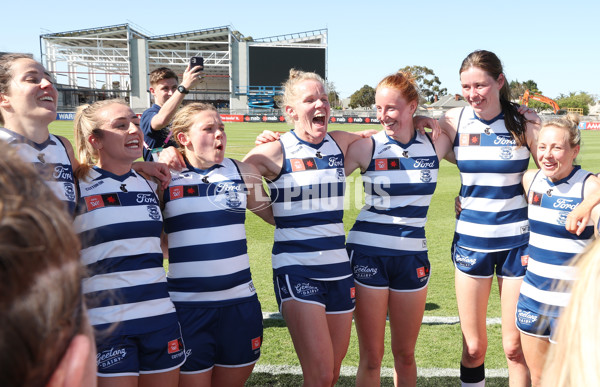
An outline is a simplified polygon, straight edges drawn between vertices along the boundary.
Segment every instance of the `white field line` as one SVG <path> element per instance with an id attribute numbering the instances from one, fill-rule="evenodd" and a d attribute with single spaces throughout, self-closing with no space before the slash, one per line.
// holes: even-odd
<path id="1" fill-rule="evenodd" d="M 439 316 L 424 316 L 423 319 L 422 324 L 429 325 L 450 325 L 459 324 L 459 318 L 456 316 L 449 317 Z M 281 313 L 277 312 L 263 312 L 263 319 L 283 320 Z M 486 325 L 492 325 L 501 324 L 501 318 L 486 318 Z"/>
<path id="2" fill-rule="evenodd" d="M 302 375 L 302 371 L 300 366 L 282 365 L 269 365 L 257 364 L 252 372 L 259 373 L 266 373 L 274 375 L 279 374 L 283 374 Z M 417 371 L 418 377 L 459 377 L 459 369 L 443 368 L 418 368 Z M 504 378 L 508 378 L 508 369 L 486 369 L 486 377 Z M 341 376 L 356 376 L 357 371 L 357 367 L 349 366 L 342 366 L 341 372 Z M 381 377 L 393 377 L 393 369 L 381 367 Z"/>

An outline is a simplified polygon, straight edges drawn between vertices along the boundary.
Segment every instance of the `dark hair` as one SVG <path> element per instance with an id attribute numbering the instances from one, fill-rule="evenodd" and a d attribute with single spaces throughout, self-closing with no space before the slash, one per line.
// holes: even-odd
<path id="1" fill-rule="evenodd" d="M 6 53 L 0 56 L 0 93 L 4 94 L 8 93 L 9 84 L 13 77 L 12 68 L 13 63 L 17 60 L 22 59 L 27 59 L 34 60 L 32 54 L 18 53 Z M 0 111 L 0 125 L 4 125 L 4 120 Z"/>
<path id="2" fill-rule="evenodd" d="M 501 108 L 504 115 L 504 119 L 507 129 L 512 135 L 518 146 L 526 145 L 526 129 L 527 121 L 524 116 L 518 113 L 518 104 L 511 102 L 510 90 L 508 82 L 505 75 L 504 84 L 499 93 Z M 496 81 L 503 73 L 503 68 L 500 59 L 492 52 L 484 50 L 478 50 L 469 54 L 463 61 L 459 71 L 459 75 L 470 68 L 475 67 L 484 71 Z"/>
<path id="3" fill-rule="evenodd" d="M 84 271 L 79 259 L 80 244 L 72 228 L 72 223 L 61 203 L 47 186 L 32 165 L 22 161 L 12 147 L 0 141 L 0 199 L 0 327 L 0 386 L 45 386 L 56 369 L 75 335 L 85 332 L 88 323 L 82 297 L 82 280 Z"/>

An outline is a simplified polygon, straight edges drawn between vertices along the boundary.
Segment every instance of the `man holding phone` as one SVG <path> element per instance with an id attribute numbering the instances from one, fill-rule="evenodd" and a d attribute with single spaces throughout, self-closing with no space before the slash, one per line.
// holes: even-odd
<path id="1" fill-rule="evenodd" d="M 170 135 L 170 124 L 177 110 L 181 104 L 186 94 L 199 83 L 202 77 L 203 65 L 203 57 L 192 57 L 189 64 L 184 72 L 181 84 L 178 83 L 178 78 L 174 71 L 165 67 L 157 68 L 150 73 L 150 92 L 154 99 L 154 104 L 142 114 L 140 125 L 144 135 L 144 148 L 143 155 L 145 161 L 156 161 L 161 150 L 169 146 L 177 146 Z"/>

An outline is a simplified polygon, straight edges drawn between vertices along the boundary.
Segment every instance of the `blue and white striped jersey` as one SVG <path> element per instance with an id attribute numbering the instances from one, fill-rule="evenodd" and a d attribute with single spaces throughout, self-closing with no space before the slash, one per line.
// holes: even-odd
<path id="1" fill-rule="evenodd" d="M 78 181 L 81 196 L 78 202 L 74 226 L 82 242 L 81 258 L 89 272 L 89 277 L 83 280 L 83 291 L 91 301 L 88 311 L 91 323 L 99 330 L 115 327 L 113 334 L 138 334 L 151 332 L 177 323 L 175 308 L 169 297 L 160 241 L 162 229 L 162 219 L 158 199 L 154 191 L 155 185 L 133 171 L 122 176 L 118 176 L 94 166 L 84 180 Z"/>
<path id="2" fill-rule="evenodd" d="M 200 170 L 189 165 L 181 172 L 173 172 L 169 188 L 163 193 L 165 225 L 165 231 L 168 235 L 169 247 L 169 270 L 167 276 L 171 298 L 176 305 L 219 306 L 248 301 L 252 297 L 256 297 L 256 293 L 251 277 L 245 229 L 245 219 L 247 203 L 247 190 L 239 170 L 234 161 L 226 158 L 221 164 L 217 164 L 207 170 Z"/>
<path id="3" fill-rule="evenodd" d="M 24 161 L 33 164 L 47 184 L 56 195 L 65 205 L 69 213 L 73 215 L 75 209 L 76 197 L 74 178 L 72 166 L 65 147 L 57 137 L 51 134 L 44 143 L 38 144 L 17 133 L 11 131 L 5 128 L 0 128 L 0 140 L 4 140 L 12 146 L 16 148 L 19 155 Z"/>
<path id="4" fill-rule="evenodd" d="M 574 267 L 567 265 L 568 261 L 577 254 L 583 251 L 588 244 L 593 240 L 594 230 L 593 222 L 589 221 L 583 233 L 579 236 L 569 233 L 565 228 L 566 219 L 568 215 L 576 206 L 582 202 L 585 180 L 593 174 L 576 166 L 570 175 L 559 181 L 552 182 L 539 170 L 534 178 L 528 191 L 529 213 L 531 232 L 529 244 L 529 254 L 528 269 L 522 285 L 519 302 L 531 310 L 557 317 L 560 309 L 555 307 L 566 307 L 570 294 L 552 289 L 558 280 L 573 281 L 576 273 Z"/>
<path id="5" fill-rule="evenodd" d="M 477 117 L 471 107 L 465 107 L 461 113 L 454 142 L 454 150 L 461 178 L 461 187 L 460 194 L 462 210 L 456 223 L 455 242 L 459 246 L 472 250 L 487 251 L 506 250 L 527 244 L 529 236 L 529 227 L 527 217 L 527 206 L 524 195 L 521 179 L 529 164 L 530 151 L 526 145 L 517 147 L 515 140 L 505 126 L 502 113 L 491 121 L 485 121 Z"/>
<path id="6" fill-rule="evenodd" d="M 275 275 L 294 274 L 318 280 L 331 280 L 348 277 L 352 274 L 348 257 L 345 247 L 345 233 L 342 220 L 345 184 L 344 155 L 331 136 L 327 135 L 320 144 L 311 144 L 300 139 L 292 131 L 281 136 L 280 140 L 284 157 L 284 163 L 280 175 L 268 184 L 271 198 L 276 225 L 272 255 L 272 262 Z"/>
<path id="7" fill-rule="evenodd" d="M 389 137 L 383 130 L 371 137 L 373 144 L 373 153 L 371 162 L 362 176 L 365 190 L 365 204 L 348 236 L 348 247 L 366 254 L 387 256 L 412 255 L 427 251 L 427 246 L 424 229 L 430 202 L 436 187 L 439 167 L 439 161 L 434 147 L 428 136 L 417 132 L 408 144 L 402 144 Z"/>

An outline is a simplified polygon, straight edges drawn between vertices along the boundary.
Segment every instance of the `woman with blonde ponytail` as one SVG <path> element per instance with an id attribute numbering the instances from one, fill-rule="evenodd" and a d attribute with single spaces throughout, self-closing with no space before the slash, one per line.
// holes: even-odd
<path id="1" fill-rule="evenodd" d="M 75 137 L 81 162 L 76 171 L 78 190 L 80 194 L 77 204 L 74 227 L 82 243 L 81 258 L 89 273 L 83 284 L 83 293 L 100 302 L 88 307 L 89 318 L 97 333 L 98 362 L 98 386 L 157 386 L 176 387 L 179 381 L 179 368 L 186 357 L 175 308 L 169 297 L 160 243 L 163 221 L 156 192 L 157 184 L 132 170 L 132 163 L 142 155 L 143 135 L 139 127 L 140 119 L 123 100 L 106 100 L 79 108 L 75 120 Z"/>
<path id="2" fill-rule="evenodd" d="M 576 280 L 576 273 L 574 268 L 568 265 L 573 256 L 582 252 L 589 243 L 593 240 L 600 212 L 600 206 L 595 206 L 592 211 L 591 218 L 580 235 L 573 235 L 564 228 L 568 214 L 588 196 L 600 190 L 600 182 L 593 173 L 584 170 L 574 163 L 580 149 L 580 134 L 578 128 L 578 116 L 570 115 L 544 123 L 538 137 L 537 146 L 537 160 L 540 170 L 528 170 L 523 177 L 523 186 L 527 195 L 530 230 L 528 269 L 521 285 L 516 314 L 516 324 L 521 333 L 521 342 L 525 359 L 530 371 L 532 386 L 539 386 L 542 378 L 542 371 L 550 343 L 555 340 L 555 326 L 562 309 L 566 306 L 569 299 L 569 289 Z M 560 289 L 554 287 L 560 279 L 566 286 Z M 566 341 L 572 339 L 564 336 L 561 340 Z"/>

